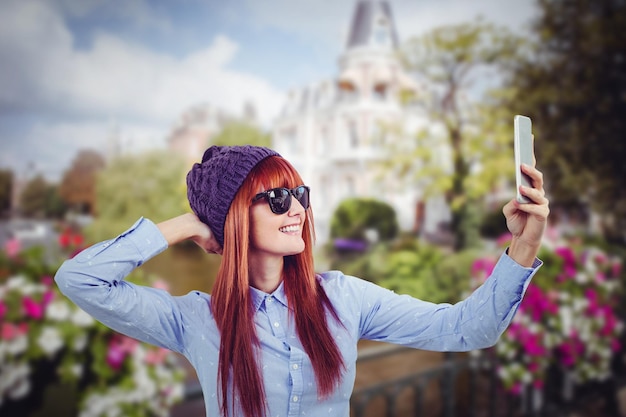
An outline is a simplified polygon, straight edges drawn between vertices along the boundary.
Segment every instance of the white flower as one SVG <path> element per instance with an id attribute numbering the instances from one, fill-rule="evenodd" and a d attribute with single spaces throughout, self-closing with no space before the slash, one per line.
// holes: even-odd
<path id="1" fill-rule="evenodd" d="M 562 324 L 561 332 L 563 336 L 569 336 L 571 332 L 573 326 L 572 325 L 573 316 L 572 311 L 569 307 L 564 306 L 559 309 L 559 313 Z"/>
<path id="2" fill-rule="evenodd" d="M 13 355 L 17 355 L 22 353 L 26 351 L 28 347 L 28 340 L 27 335 L 23 334 L 6 343 L 6 352 Z"/>
<path id="3" fill-rule="evenodd" d="M 30 366 L 26 363 L 22 363 L 18 364 L 9 364 L 0 371 L 0 394 L 8 393 L 8 396 L 13 399 L 18 399 L 28 394 L 30 387 L 29 381 L 30 371 Z"/>
<path id="4" fill-rule="evenodd" d="M 6 289 L 10 291 L 11 290 L 17 289 L 21 290 L 26 284 L 26 281 L 24 277 L 20 275 L 21 276 L 16 276 L 9 279 L 6 283 Z"/>
<path id="5" fill-rule="evenodd" d="M 52 320 L 59 321 L 66 321 L 69 317 L 70 313 L 70 309 L 66 302 L 62 301 L 63 300 L 59 300 L 51 303 L 47 305 L 46 312 L 46 317 Z"/>
<path id="6" fill-rule="evenodd" d="M 16 386 L 9 390 L 8 397 L 14 400 L 22 399 L 27 396 L 30 391 L 31 384 L 29 378 L 26 377 L 19 380 Z"/>
<path id="7" fill-rule="evenodd" d="M 26 283 L 21 289 L 22 294 L 25 295 L 29 295 L 27 296 L 44 293 L 46 291 L 46 287 L 45 286 L 40 284 Z"/>
<path id="8" fill-rule="evenodd" d="M 70 370 L 72 374 L 78 378 L 80 378 L 83 374 L 83 369 L 82 365 L 78 364 L 75 364 L 71 366 Z"/>
<path id="9" fill-rule="evenodd" d="M 580 272 L 577 272 L 575 276 L 575 281 L 578 283 L 583 284 L 587 282 L 588 280 L 588 275 L 584 273 Z"/>
<path id="10" fill-rule="evenodd" d="M 169 393 L 172 403 L 179 400 L 183 398 L 184 392 L 184 384 L 181 383 L 177 383 L 170 386 L 171 390 Z"/>
<path id="11" fill-rule="evenodd" d="M 80 327 L 88 327 L 93 325 L 95 321 L 93 318 L 81 309 L 77 309 L 71 317 L 71 319 L 72 323 Z"/>
<path id="12" fill-rule="evenodd" d="M 37 341 L 42 350 L 49 356 L 54 355 L 63 345 L 63 341 L 60 332 L 55 328 L 50 326 L 46 326 L 43 330 L 39 337 L 38 337 Z"/>
<path id="13" fill-rule="evenodd" d="M 85 334 L 81 334 L 74 339 L 73 348 L 74 350 L 78 352 L 82 351 L 86 347 L 88 340 L 87 335 Z"/>

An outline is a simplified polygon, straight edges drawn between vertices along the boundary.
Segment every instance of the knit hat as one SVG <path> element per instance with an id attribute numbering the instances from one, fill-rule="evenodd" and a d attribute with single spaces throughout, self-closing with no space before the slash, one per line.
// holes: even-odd
<path id="1" fill-rule="evenodd" d="M 280 155 L 269 148 L 246 145 L 244 146 L 212 146 L 205 151 L 201 163 L 195 163 L 187 175 L 187 195 L 191 208 L 201 221 L 209 226 L 219 244 L 223 247 L 224 241 L 224 226 L 227 213 L 236 194 L 251 170 L 260 162 L 267 157 Z"/>

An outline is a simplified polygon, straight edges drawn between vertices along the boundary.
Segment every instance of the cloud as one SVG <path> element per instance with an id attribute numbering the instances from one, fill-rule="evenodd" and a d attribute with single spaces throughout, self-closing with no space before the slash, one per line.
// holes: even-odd
<path id="1" fill-rule="evenodd" d="M 175 29 L 169 20 L 162 18 L 153 12 L 153 6 L 146 0 L 127 0 L 115 3 L 112 8 L 112 3 L 108 0 L 47 0 L 54 2 L 62 14 L 74 18 L 82 18 L 97 14 L 99 17 L 111 20 L 123 21 L 136 27 L 169 32 Z"/>
<path id="2" fill-rule="evenodd" d="M 310 41 L 322 42 L 333 47 L 340 45 L 344 47 L 355 3 L 351 1 L 321 0 L 301 0 L 297 1 L 287 0 L 273 0 L 269 2 L 254 0 L 246 0 L 246 6 L 251 14 L 251 20 L 260 27 L 273 27 Z"/>
<path id="3" fill-rule="evenodd" d="M 76 39 L 67 26 L 60 9 L 53 7 L 53 2 L 8 0 L 0 2 L 0 146 L 2 150 L 0 165 L 14 167 L 19 171 L 32 162 L 43 173 L 56 178 L 66 168 L 78 149 L 88 147 L 105 150 L 107 135 L 111 135 L 111 119 L 120 128 L 125 147 L 131 150 L 162 145 L 171 128 L 185 110 L 200 103 L 207 103 L 235 115 L 241 115 L 246 102 L 254 103 L 260 122 L 268 127 L 283 105 L 283 93 L 264 80 L 251 74 L 230 69 L 229 65 L 238 52 L 239 46 L 226 35 L 216 35 L 207 47 L 184 56 L 177 57 L 154 51 L 147 46 L 121 38 L 114 33 L 101 31 L 96 33 L 88 50 L 75 48 Z M 20 119 L 30 122 L 17 127 L 14 121 Z"/>
<path id="4" fill-rule="evenodd" d="M 438 26 L 466 22 L 482 16 L 488 20 L 502 24 L 514 29 L 524 29 L 529 19 L 536 10 L 536 6 L 531 2 L 508 0 L 441 0 L 435 3 L 410 0 L 389 0 L 401 40 L 424 33 Z M 327 44 L 335 46 L 339 40 L 344 47 L 356 1 L 316 0 L 273 0 L 269 2 L 254 0 L 247 0 L 245 6 L 250 9 L 256 25 L 274 27 L 307 39 L 324 40 Z"/>
<path id="5" fill-rule="evenodd" d="M 158 123 L 174 120 L 185 109 L 199 102 L 207 102 L 231 112 L 240 113 L 246 99 L 256 104 L 261 118 L 266 123 L 278 112 L 283 94 L 264 80 L 249 74 L 233 71 L 228 66 L 239 47 L 225 35 L 217 35 L 208 47 L 181 58 L 152 51 L 147 47 L 121 38 L 112 33 L 97 33 L 91 47 L 88 51 L 76 50 L 73 46 L 74 40 L 61 15 L 46 2 L 25 2 L 9 1 L 2 4 L 0 12 L 0 56 L 3 62 L 0 74 L 0 109 L 4 112 L 37 111 L 64 116 L 98 118 L 111 116 Z"/>
<path id="6" fill-rule="evenodd" d="M 410 0 L 399 0 L 391 4 L 394 9 L 394 17 L 402 39 L 421 35 L 436 27 L 462 23 L 474 20 L 480 16 L 487 21 L 505 26 L 512 30 L 521 31 L 526 30 L 528 23 L 536 11 L 536 5 L 532 2 L 505 0 L 474 0 L 470 2 L 463 0 L 440 0 L 435 8 L 430 2 L 417 2 Z"/>

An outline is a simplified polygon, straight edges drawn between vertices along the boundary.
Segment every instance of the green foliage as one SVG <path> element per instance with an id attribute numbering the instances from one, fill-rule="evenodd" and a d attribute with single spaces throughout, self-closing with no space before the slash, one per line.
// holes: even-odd
<path id="1" fill-rule="evenodd" d="M 56 186 L 47 182 L 43 176 L 38 175 L 27 183 L 20 197 L 20 209 L 23 216 L 30 217 L 47 218 L 54 217 L 58 218 L 64 213 L 65 207 L 58 194 Z"/>
<path id="2" fill-rule="evenodd" d="M 0 215 L 6 212 L 11 208 L 11 204 L 13 188 L 13 172 L 9 170 L 0 169 Z"/>
<path id="3" fill-rule="evenodd" d="M 471 250 L 450 254 L 433 245 L 428 244 L 409 236 L 404 237 L 391 243 L 385 242 L 375 245 L 367 253 L 355 254 L 335 258 L 331 267 L 340 270 L 344 273 L 372 281 L 397 293 L 406 294 L 429 301 L 438 303 L 442 302 L 453 303 L 460 300 L 467 291 L 471 274 L 471 266 L 473 261 L 477 256 L 477 251 Z"/>
<path id="4" fill-rule="evenodd" d="M 215 145 L 225 146 L 244 145 L 249 145 L 270 147 L 271 143 L 271 136 L 268 134 L 263 132 L 256 127 L 250 124 L 241 122 L 231 122 L 224 127 L 223 130 L 211 141 Z"/>
<path id="5" fill-rule="evenodd" d="M 181 214 L 186 208 L 186 198 L 184 182 L 184 165 L 181 159 L 165 151 L 153 151 L 145 154 L 120 157 L 112 162 L 98 175 L 96 191 L 97 216 L 94 222 L 87 230 L 88 235 L 93 242 L 103 240 L 122 232 L 131 224 L 142 216 L 155 221 L 161 221 Z"/>
<path id="6" fill-rule="evenodd" d="M 591 209 L 598 213 L 607 237 L 626 245 L 626 188 L 623 183 L 626 176 L 626 143 L 623 138 L 626 127 L 626 101 L 624 97 L 626 89 L 626 45 L 623 34 L 626 23 L 626 3 L 620 0 L 556 0 L 539 2 L 539 15 L 533 28 L 538 37 L 533 54 L 519 64 L 511 81 L 519 93 L 503 104 L 532 117 L 539 163 L 544 172 L 552 206 L 568 210 Z"/>
<path id="7" fill-rule="evenodd" d="M 343 238 L 359 240 L 367 240 L 367 231 L 372 230 L 376 231 L 378 240 L 386 241 L 394 238 L 398 232 L 398 227 L 395 210 L 388 204 L 377 200 L 364 198 L 352 198 L 342 201 L 336 209 L 331 219 L 331 238 Z"/>
<path id="8" fill-rule="evenodd" d="M 409 251 L 405 250 L 390 254 L 386 274 L 387 278 L 379 281 L 379 285 L 393 290 L 398 293 L 407 294 L 428 301 L 436 303 L 454 303 L 461 300 L 466 293 L 471 273 L 471 266 L 478 252 L 474 250 L 469 250 L 448 254 L 433 246 L 422 245 L 415 251 Z"/>
<path id="9" fill-rule="evenodd" d="M 375 282 L 381 279 L 385 270 L 385 265 L 388 260 L 389 252 L 389 244 L 384 242 L 372 246 L 367 252 L 363 253 L 358 252 L 350 253 L 343 253 L 339 254 L 332 250 L 329 250 L 330 264 L 330 269 L 339 270 L 345 274 L 358 277 Z"/>

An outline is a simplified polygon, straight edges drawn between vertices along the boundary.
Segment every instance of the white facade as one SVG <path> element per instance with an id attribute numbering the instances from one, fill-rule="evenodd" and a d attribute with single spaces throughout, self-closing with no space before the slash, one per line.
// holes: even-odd
<path id="1" fill-rule="evenodd" d="M 396 211 L 401 230 L 414 230 L 419 226 L 422 232 L 434 232 L 440 222 L 447 219 L 448 211 L 442 202 L 429 201 L 421 205 L 420 189 L 408 189 L 389 179 L 382 179 L 376 163 L 384 159 L 386 146 L 392 142 L 410 147 L 416 146 L 413 132 L 426 121 L 400 102 L 401 93 L 419 94 L 418 87 L 405 71 L 396 55 L 398 43 L 391 11 L 387 1 L 359 1 L 356 6 L 346 50 L 338 62 L 338 74 L 334 79 L 322 81 L 290 92 L 287 102 L 273 129 L 273 147 L 296 167 L 312 190 L 311 200 L 314 211 L 318 240 L 323 242 L 329 237 L 331 214 L 342 200 L 349 197 L 370 197 L 390 203 Z M 418 207 L 424 207 L 421 221 Z M 384 126 L 394 127 L 392 131 Z"/>

